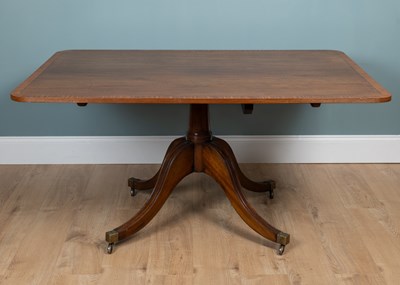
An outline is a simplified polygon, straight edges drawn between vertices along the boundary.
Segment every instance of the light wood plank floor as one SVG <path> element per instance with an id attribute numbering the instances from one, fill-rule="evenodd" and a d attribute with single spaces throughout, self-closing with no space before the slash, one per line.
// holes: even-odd
<path id="1" fill-rule="evenodd" d="M 243 171 L 256 181 L 274 177 L 277 183 L 275 199 L 269 200 L 264 193 L 246 192 L 248 199 L 265 219 L 280 229 L 291 234 L 292 239 L 283 256 L 276 255 L 274 250 L 266 247 L 266 241 L 246 226 L 235 212 L 216 183 L 204 174 L 193 174 L 180 183 L 154 220 L 130 240 L 117 245 L 112 255 L 105 254 L 104 233 L 124 222 L 136 212 L 149 195 L 148 191 L 141 192 L 135 197 L 130 197 L 126 179 L 133 175 L 137 177 L 150 177 L 157 169 L 157 165 L 72 165 L 0 166 L 0 284 L 226 284 L 400 284 L 400 164 L 384 165 L 250 164 L 242 165 Z"/>

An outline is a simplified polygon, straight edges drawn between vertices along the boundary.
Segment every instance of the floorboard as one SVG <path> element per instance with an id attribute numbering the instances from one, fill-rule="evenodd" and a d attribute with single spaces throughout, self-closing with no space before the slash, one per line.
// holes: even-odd
<path id="1" fill-rule="evenodd" d="M 132 175 L 142 178 L 151 177 L 159 165 L 0 165 L 0 284 L 241 284 L 245 285 L 268 284 L 398 284 L 400 277 L 399 269 L 400 257 L 400 164 L 246 164 L 241 166 L 244 172 L 254 180 L 276 179 L 277 187 L 274 200 L 270 200 L 265 193 L 246 192 L 247 198 L 260 215 L 276 227 L 291 234 L 291 241 L 283 256 L 278 256 L 266 241 L 246 225 L 236 213 L 220 188 L 212 179 L 203 174 L 193 174 L 185 178 L 177 187 L 153 221 L 132 238 L 117 245 L 111 255 L 105 253 L 104 233 L 129 219 L 145 203 L 150 191 L 140 191 L 134 198 L 129 195 L 127 180 Z"/>

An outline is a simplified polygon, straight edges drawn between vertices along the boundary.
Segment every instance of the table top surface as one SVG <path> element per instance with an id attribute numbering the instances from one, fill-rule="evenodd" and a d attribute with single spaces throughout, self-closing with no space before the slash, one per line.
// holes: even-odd
<path id="1" fill-rule="evenodd" d="M 113 103 L 157 103 L 220 104 L 224 103 L 241 104 L 306 103 L 373 103 L 390 101 L 391 95 L 347 56 L 343 52 L 326 50 L 320 51 L 309 50 L 299 51 L 226 51 L 110 50 L 70 50 L 56 53 L 10 94 L 13 100 L 23 102 Z"/>

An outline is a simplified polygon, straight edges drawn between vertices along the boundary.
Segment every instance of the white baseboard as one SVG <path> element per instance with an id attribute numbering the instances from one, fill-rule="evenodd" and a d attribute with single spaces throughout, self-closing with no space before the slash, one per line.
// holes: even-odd
<path id="1" fill-rule="evenodd" d="M 229 142 L 235 153 L 239 162 L 246 163 L 400 163 L 400 135 L 387 136 L 220 136 Z M 0 137 L 0 164 L 125 164 L 148 163 L 160 163 L 169 144 L 176 137 L 164 136 L 134 136 L 132 137 Z"/>

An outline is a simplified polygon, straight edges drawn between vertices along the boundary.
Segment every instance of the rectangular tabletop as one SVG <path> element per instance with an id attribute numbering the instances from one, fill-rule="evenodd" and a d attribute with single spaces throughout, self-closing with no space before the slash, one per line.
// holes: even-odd
<path id="1" fill-rule="evenodd" d="M 348 57 L 344 53 L 335 51 L 204 51 L 106 50 L 70 50 L 56 53 L 25 81 L 11 93 L 12 100 L 24 102 L 62 102 L 85 103 L 184 103 L 193 104 L 197 103 L 218 104 L 225 103 L 248 104 L 295 103 L 369 103 L 390 101 L 391 95 Z"/>

